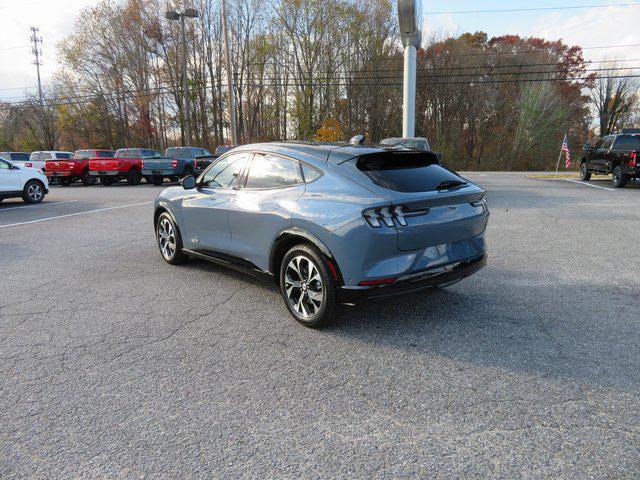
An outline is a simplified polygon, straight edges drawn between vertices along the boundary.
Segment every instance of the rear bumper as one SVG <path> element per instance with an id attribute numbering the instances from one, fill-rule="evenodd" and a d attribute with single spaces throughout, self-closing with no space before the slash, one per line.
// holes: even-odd
<path id="1" fill-rule="evenodd" d="M 181 174 L 183 173 L 168 169 L 153 170 L 147 169 L 143 169 L 140 173 L 144 176 L 162 176 L 166 177 L 173 176 L 178 176 L 183 175 Z"/>
<path id="2" fill-rule="evenodd" d="M 89 174 L 93 176 L 120 176 L 125 174 L 124 172 L 118 171 L 90 171 Z"/>
<path id="3" fill-rule="evenodd" d="M 429 269 L 402 277 L 392 284 L 383 286 L 372 287 L 350 286 L 344 286 L 340 288 L 339 294 L 341 303 L 358 303 L 369 299 L 389 297 L 417 292 L 429 288 L 454 283 L 475 273 L 486 265 L 488 255 L 485 253 L 477 257 Z"/>
<path id="4" fill-rule="evenodd" d="M 45 171 L 46 176 L 50 178 L 67 177 L 72 177 L 77 176 L 79 175 L 72 173 L 74 172 L 66 171 L 59 171 L 61 172 L 55 171 Z"/>

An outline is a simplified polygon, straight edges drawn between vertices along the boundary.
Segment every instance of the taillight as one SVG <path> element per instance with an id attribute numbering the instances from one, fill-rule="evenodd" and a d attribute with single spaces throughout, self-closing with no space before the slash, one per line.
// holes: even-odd
<path id="1" fill-rule="evenodd" d="M 390 228 L 395 227 L 394 219 L 400 226 L 407 226 L 408 224 L 406 218 L 414 216 L 424 215 L 429 212 L 429 208 L 414 210 L 409 210 L 408 208 L 401 206 L 389 206 L 385 207 L 381 207 L 368 209 L 363 212 L 363 216 L 372 227 L 376 228 L 380 228 L 383 223 Z"/>
<path id="2" fill-rule="evenodd" d="M 172 168 L 176 168 L 178 165 L 178 161 L 176 160 L 172 160 Z"/>
<path id="3" fill-rule="evenodd" d="M 32 168 L 33 166 L 34 165 L 30 162 L 26 162 L 25 165 L 25 167 Z"/>
<path id="4" fill-rule="evenodd" d="M 636 154 L 635 152 L 630 154 L 630 159 L 629 166 L 633 168 L 636 167 L 637 164 L 636 159 Z"/>
<path id="5" fill-rule="evenodd" d="M 144 159 L 142 159 L 141 162 L 141 168 L 144 168 Z"/>
<path id="6" fill-rule="evenodd" d="M 69 163 L 68 165 L 70 169 L 74 168 L 75 164 L 73 163 Z"/>
<path id="7" fill-rule="evenodd" d="M 194 170 L 197 169 L 197 161 L 194 157 L 193 164 Z"/>

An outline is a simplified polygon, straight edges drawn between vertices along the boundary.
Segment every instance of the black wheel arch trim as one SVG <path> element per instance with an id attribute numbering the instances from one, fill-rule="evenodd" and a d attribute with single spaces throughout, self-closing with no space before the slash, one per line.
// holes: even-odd
<path id="1" fill-rule="evenodd" d="M 330 263 L 335 269 L 336 282 L 340 285 L 344 284 L 342 275 L 337 261 L 327 246 L 315 235 L 299 227 L 291 227 L 280 232 L 273 242 L 270 254 L 269 263 L 269 270 L 276 278 L 276 267 L 275 263 L 276 255 L 280 243 L 291 237 L 297 237 L 305 240 L 315 246 Z"/>

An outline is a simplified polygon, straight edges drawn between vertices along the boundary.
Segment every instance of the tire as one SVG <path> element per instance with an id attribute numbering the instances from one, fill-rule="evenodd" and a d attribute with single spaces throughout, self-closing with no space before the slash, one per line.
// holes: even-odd
<path id="1" fill-rule="evenodd" d="M 153 175 L 152 180 L 153 185 L 157 186 L 161 186 L 162 185 L 164 180 L 163 177 L 159 176 L 154 176 Z"/>
<path id="2" fill-rule="evenodd" d="M 100 183 L 105 186 L 109 186 L 113 185 L 114 181 L 114 179 L 110 177 L 100 177 Z"/>
<path id="3" fill-rule="evenodd" d="M 96 181 L 96 177 L 92 176 L 89 174 L 89 170 L 84 170 L 82 176 L 81 180 L 83 185 L 86 186 L 91 186 L 95 185 Z"/>
<path id="4" fill-rule="evenodd" d="M 130 170 L 127 176 L 127 183 L 132 186 L 136 186 L 140 184 L 141 182 L 142 176 L 140 171 L 136 169 L 131 169 L 133 170 Z"/>
<path id="5" fill-rule="evenodd" d="M 25 185 L 23 192 L 22 198 L 24 202 L 32 204 L 38 204 L 43 200 L 45 195 L 44 190 L 44 185 L 40 182 L 36 180 L 29 180 Z"/>
<path id="6" fill-rule="evenodd" d="M 581 181 L 589 181 L 591 178 L 591 174 L 588 169 L 588 165 L 587 162 L 582 162 L 580 168 Z"/>
<path id="7" fill-rule="evenodd" d="M 628 176 L 623 172 L 621 167 L 617 166 L 613 171 L 613 176 L 612 183 L 615 188 L 624 188 L 628 180 Z"/>
<path id="8" fill-rule="evenodd" d="M 159 217 L 156 226 L 156 236 L 158 245 L 162 258 L 168 263 L 172 265 L 178 265 L 186 262 L 188 258 L 182 251 L 183 245 L 179 229 L 173 219 L 168 213 L 164 212 Z"/>
<path id="9" fill-rule="evenodd" d="M 333 277 L 330 273 L 326 262 L 320 252 L 314 247 L 304 244 L 300 244 L 290 249 L 284 257 L 280 267 L 280 289 L 285 303 L 291 314 L 298 322 L 307 327 L 318 328 L 330 323 L 337 303 L 336 285 Z"/>

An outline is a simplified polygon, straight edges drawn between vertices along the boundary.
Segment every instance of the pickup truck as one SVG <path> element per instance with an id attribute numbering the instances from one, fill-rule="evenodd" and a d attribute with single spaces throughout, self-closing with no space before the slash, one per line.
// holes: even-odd
<path id="1" fill-rule="evenodd" d="M 80 180 L 86 186 L 94 185 L 96 181 L 96 177 L 90 174 L 89 163 L 92 158 L 98 160 L 108 158 L 113 158 L 115 152 L 110 150 L 101 150 L 92 149 L 88 150 L 77 150 L 70 159 L 47 160 L 46 165 L 45 172 L 50 181 L 56 177 L 62 186 L 67 186 L 74 182 Z"/>
<path id="2" fill-rule="evenodd" d="M 142 175 L 156 185 L 161 185 L 166 177 L 175 182 L 182 177 L 195 174 L 201 172 L 204 168 L 197 166 L 206 164 L 208 166 L 215 157 L 209 151 L 205 149 L 193 147 L 170 147 L 165 152 L 165 156 L 161 158 L 145 159 Z"/>
<path id="3" fill-rule="evenodd" d="M 612 185 L 617 188 L 623 188 L 629 180 L 640 177 L 640 134 L 634 133 L 623 133 L 619 134 L 608 135 L 599 140 L 593 147 L 587 142 L 584 146 L 584 152 L 581 158 L 580 166 L 581 178 L 584 182 L 590 180 L 592 175 L 612 175 Z"/>
<path id="4" fill-rule="evenodd" d="M 100 178 L 101 184 L 108 186 L 125 178 L 129 185 L 139 185 L 143 176 L 142 174 L 143 164 L 145 160 L 156 158 L 162 158 L 161 154 L 154 150 L 135 148 L 118 149 L 113 158 L 96 158 L 89 160 L 89 165 L 90 175 Z"/>

